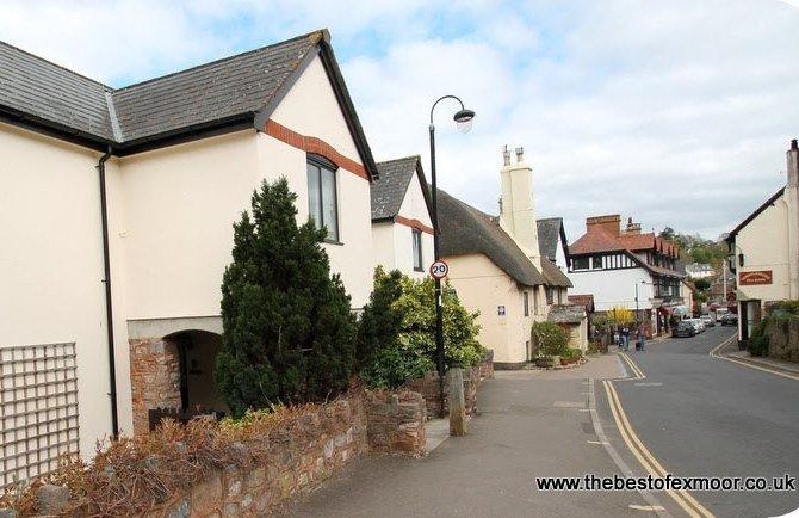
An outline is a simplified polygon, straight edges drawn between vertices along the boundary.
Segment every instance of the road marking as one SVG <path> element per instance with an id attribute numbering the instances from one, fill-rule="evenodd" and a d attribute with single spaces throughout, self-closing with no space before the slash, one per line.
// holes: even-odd
<path id="1" fill-rule="evenodd" d="M 658 382 L 638 382 L 633 384 L 635 385 L 633 386 L 640 387 L 662 387 L 664 383 Z"/>
<path id="2" fill-rule="evenodd" d="M 748 362 L 729 357 L 719 353 L 720 349 L 737 338 L 737 334 L 733 336 L 714 347 L 708 354 L 710 357 L 720 359 L 756 370 L 758 370 L 797 381 L 799 381 L 799 375 L 781 371 L 779 370 L 765 367 Z"/>
<path id="3" fill-rule="evenodd" d="M 665 511 L 664 507 L 660 506 L 630 504 L 628 507 L 635 510 L 644 511 Z"/>
<path id="4" fill-rule="evenodd" d="M 580 401 L 556 401 L 552 403 L 552 407 L 559 408 L 581 408 L 585 407 L 585 403 Z"/>
<path id="5" fill-rule="evenodd" d="M 595 381 L 593 378 L 589 378 L 589 406 L 590 414 L 596 435 L 600 440 L 605 449 L 622 474 L 628 477 L 634 476 L 634 474 L 615 448 L 609 441 L 604 431 L 596 410 Z M 659 502 L 652 493 L 637 490 L 643 499 L 652 506 L 659 507 Z M 657 512 L 657 515 L 664 518 L 670 518 L 669 513 Z"/>
<path id="6" fill-rule="evenodd" d="M 663 478 L 669 473 L 646 448 L 633 430 L 621 405 L 618 395 L 612 381 L 603 381 L 612 414 L 623 440 L 640 464 L 652 475 L 659 478 Z M 691 496 L 687 491 L 666 491 L 666 493 L 692 517 L 697 518 L 709 518 L 715 516 Z"/>
<path id="7" fill-rule="evenodd" d="M 622 352 L 617 352 L 618 356 L 621 357 L 628 366 L 633 374 L 633 377 L 626 377 L 618 381 L 624 380 L 631 381 L 646 379 L 646 376 L 641 370 L 626 353 Z"/>
<path id="8" fill-rule="evenodd" d="M 608 445 L 609 443 L 601 441 L 587 441 L 588 444 L 597 445 Z"/>

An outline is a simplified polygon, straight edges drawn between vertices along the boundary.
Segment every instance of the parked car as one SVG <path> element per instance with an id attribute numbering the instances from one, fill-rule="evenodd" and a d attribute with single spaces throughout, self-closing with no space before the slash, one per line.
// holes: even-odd
<path id="1" fill-rule="evenodd" d="M 700 320 L 704 323 L 706 327 L 711 327 L 715 326 L 715 322 L 712 316 L 710 315 L 700 315 Z"/>
<path id="2" fill-rule="evenodd" d="M 696 334 L 700 333 L 704 331 L 705 331 L 705 326 L 703 322 L 699 319 L 689 319 L 684 321 L 685 322 L 689 322 L 694 328 Z"/>
<path id="3" fill-rule="evenodd" d="M 692 322 L 688 320 L 684 320 L 677 323 L 677 325 L 673 332 L 673 336 L 678 338 L 687 337 L 693 337 L 696 335 L 696 331 Z"/>
<path id="4" fill-rule="evenodd" d="M 723 315 L 719 320 L 720 326 L 737 326 L 738 318 L 737 314 L 732 313 L 728 313 Z"/>

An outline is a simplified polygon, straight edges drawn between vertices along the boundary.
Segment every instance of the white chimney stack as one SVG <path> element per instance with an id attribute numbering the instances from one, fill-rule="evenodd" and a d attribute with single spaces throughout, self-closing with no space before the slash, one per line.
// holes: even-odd
<path id="1" fill-rule="evenodd" d="M 525 163 L 524 150 L 521 146 L 515 149 L 517 159 L 515 164 L 511 165 L 506 145 L 503 154 L 503 166 L 501 170 L 501 183 L 502 191 L 500 225 L 514 240 L 521 249 L 531 260 L 540 271 L 541 266 L 537 230 L 537 225 L 534 208 L 532 184 L 532 168 Z"/>
<path id="2" fill-rule="evenodd" d="M 799 144 L 795 138 L 786 154 L 787 164 L 787 183 L 784 193 L 784 197 L 788 211 L 788 240 L 789 270 L 788 297 L 793 300 L 799 298 Z"/>

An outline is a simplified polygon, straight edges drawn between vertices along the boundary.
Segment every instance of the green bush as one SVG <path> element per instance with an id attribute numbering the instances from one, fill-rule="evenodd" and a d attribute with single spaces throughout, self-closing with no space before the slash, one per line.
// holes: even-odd
<path id="1" fill-rule="evenodd" d="M 568 354 L 568 336 L 565 330 L 554 322 L 535 322 L 532 326 L 532 340 L 539 354 L 545 356 L 563 356 Z"/>
<path id="2" fill-rule="evenodd" d="M 225 268 L 222 287 L 223 346 L 216 359 L 215 379 L 217 386 L 235 416 L 242 416 L 247 409 L 262 409 L 279 402 L 292 403 L 323 400 L 346 390 L 354 367 L 357 324 L 351 312 L 350 300 L 338 275 L 330 276 L 328 256 L 320 243 L 326 235 L 326 229 L 318 230 L 312 221 L 297 227 L 296 193 L 289 191 L 287 180 L 283 178 L 272 184 L 266 182 L 252 195 L 252 219 L 246 210 L 234 228 L 233 262 Z"/>
<path id="3" fill-rule="evenodd" d="M 792 301 L 780 301 L 771 306 L 770 311 L 771 315 L 799 315 L 799 301 L 794 300 Z"/>
<path id="4" fill-rule="evenodd" d="M 379 267 L 375 272 L 374 289 L 369 303 L 365 309 L 358 336 L 359 351 L 363 351 L 361 378 L 370 386 L 399 386 L 408 379 L 422 375 L 435 366 L 435 324 L 434 283 L 433 279 L 413 280 L 395 271 L 387 274 Z M 479 327 L 476 323 L 477 313 L 470 313 L 460 304 L 455 291 L 446 283 L 442 288 L 442 319 L 446 367 L 461 366 L 467 368 L 478 364 L 482 360 L 483 349 L 477 340 Z"/>
<path id="5" fill-rule="evenodd" d="M 768 336 L 764 333 L 768 322 L 767 320 L 763 320 L 754 326 L 748 345 L 748 349 L 751 356 L 756 357 L 763 357 L 768 355 L 768 349 L 769 343 Z"/>

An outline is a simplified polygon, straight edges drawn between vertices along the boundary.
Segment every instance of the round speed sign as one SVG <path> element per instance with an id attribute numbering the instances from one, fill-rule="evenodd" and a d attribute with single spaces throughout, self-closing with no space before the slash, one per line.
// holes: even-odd
<path id="1" fill-rule="evenodd" d="M 446 262 L 440 260 L 433 263 L 430 268 L 430 274 L 434 279 L 438 279 L 440 280 L 446 278 L 448 273 L 448 266 Z"/>

